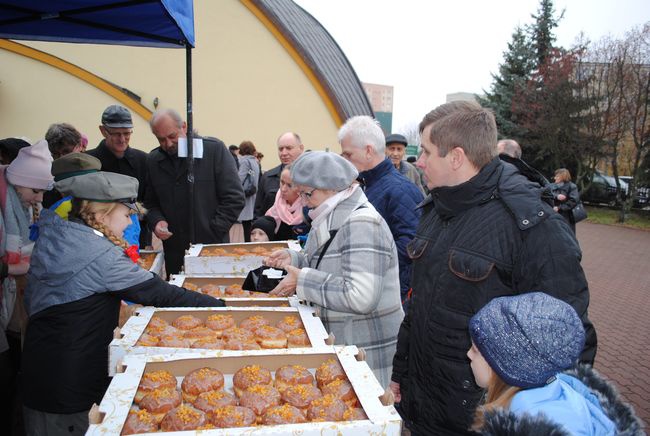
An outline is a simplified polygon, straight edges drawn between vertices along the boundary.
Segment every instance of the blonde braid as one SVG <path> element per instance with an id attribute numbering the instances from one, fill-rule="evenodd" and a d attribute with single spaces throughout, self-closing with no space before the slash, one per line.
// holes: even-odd
<path id="1" fill-rule="evenodd" d="M 82 211 L 79 215 L 81 218 L 87 225 L 104 234 L 113 244 L 126 250 L 129 248 L 129 244 L 122 238 L 115 235 L 103 224 L 96 219 L 95 214 L 86 211 Z"/>

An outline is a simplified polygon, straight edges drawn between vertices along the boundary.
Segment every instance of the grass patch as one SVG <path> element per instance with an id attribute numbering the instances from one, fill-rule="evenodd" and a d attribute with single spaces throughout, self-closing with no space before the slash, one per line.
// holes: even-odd
<path id="1" fill-rule="evenodd" d="M 650 230 L 650 214 L 646 213 L 640 213 L 633 211 L 627 216 L 624 223 L 618 223 L 620 211 L 612 209 L 599 207 L 587 206 L 586 209 L 588 213 L 587 221 L 599 224 L 614 225 L 638 229 Z"/>

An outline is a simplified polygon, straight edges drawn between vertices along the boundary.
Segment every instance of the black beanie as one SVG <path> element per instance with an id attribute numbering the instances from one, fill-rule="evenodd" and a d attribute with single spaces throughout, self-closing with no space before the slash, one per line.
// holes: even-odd
<path id="1" fill-rule="evenodd" d="M 275 219 L 269 216 L 262 216 L 254 221 L 251 226 L 251 231 L 256 228 L 260 229 L 266 233 L 270 241 L 274 240 L 275 234 L 275 230 L 276 224 Z"/>

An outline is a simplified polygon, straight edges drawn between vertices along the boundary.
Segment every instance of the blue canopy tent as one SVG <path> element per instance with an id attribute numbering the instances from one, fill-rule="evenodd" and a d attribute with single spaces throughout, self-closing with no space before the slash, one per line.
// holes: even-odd
<path id="1" fill-rule="evenodd" d="M 192 110 L 191 50 L 195 43 L 194 35 L 193 0 L 0 0 L 0 39 L 31 40 L 58 42 L 104 44 L 176 48 L 185 47 L 186 51 L 188 148 L 188 174 L 190 202 L 190 240 L 194 243 L 194 166 L 192 142 L 193 123 Z"/>

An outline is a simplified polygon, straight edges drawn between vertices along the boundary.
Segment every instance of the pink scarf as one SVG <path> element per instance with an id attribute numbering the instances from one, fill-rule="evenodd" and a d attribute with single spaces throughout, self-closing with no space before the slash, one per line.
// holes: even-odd
<path id="1" fill-rule="evenodd" d="M 302 200 L 299 196 L 291 205 L 281 196 L 281 192 L 278 190 L 275 200 L 274 205 L 267 211 L 265 215 L 274 218 L 276 222 L 276 226 L 275 231 L 277 232 L 282 222 L 292 226 L 302 224 L 303 220 L 302 210 L 303 206 Z"/>

